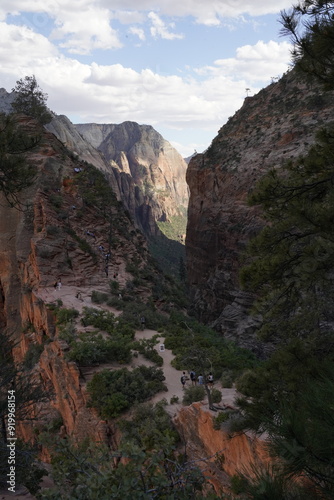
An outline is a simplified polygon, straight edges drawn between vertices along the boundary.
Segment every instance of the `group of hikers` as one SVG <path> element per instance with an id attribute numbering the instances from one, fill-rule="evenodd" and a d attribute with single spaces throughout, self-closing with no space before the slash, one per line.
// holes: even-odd
<path id="1" fill-rule="evenodd" d="M 206 377 L 201 374 L 200 373 L 197 377 L 194 370 L 191 370 L 188 377 L 184 371 L 181 377 L 181 383 L 183 388 L 185 388 L 186 382 L 190 377 L 190 379 L 192 386 L 196 386 L 197 384 L 202 385 L 206 384 L 210 387 L 208 388 L 213 387 L 214 379 L 211 371 Z"/>

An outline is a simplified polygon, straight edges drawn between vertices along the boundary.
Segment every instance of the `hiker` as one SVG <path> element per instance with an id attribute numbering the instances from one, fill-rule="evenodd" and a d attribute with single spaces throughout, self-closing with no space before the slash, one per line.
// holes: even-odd
<path id="1" fill-rule="evenodd" d="M 142 330 L 144 330 L 145 326 L 145 318 L 143 315 L 140 319 Z"/>
<path id="2" fill-rule="evenodd" d="M 196 374 L 194 370 L 193 369 L 190 373 L 190 378 L 192 385 L 196 385 L 195 386 L 197 385 Z"/>
<path id="3" fill-rule="evenodd" d="M 214 381 L 212 373 L 210 372 L 208 376 L 208 383 L 209 387 L 211 387 L 212 389 L 213 385 L 213 379 Z"/>
<path id="4" fill-rule="evenodd" d="M 122 295 L 120 292 L 118 296 L 119 300 L 122 300 Z"/>
<path id="5" fill-rule="evenodd" d="M 199 385 L 203 385 L 204 383 L 204 378 L 201 373 L 198 377 L 198 381 Z"/>
<path id="6" fill-rule="evenodd" d="M 185 386 L 187 378 L 185 372 L 183 372 L 183 373 L 180 380 L 181 380 L 182 388 L 185 389 Z"/>
<path id="7" fill-rule="evenodd" d="M 61 279 L 62 278 L 58 278 L 57 283 L 57 288 L 56 286 L 57 290 L 60 290 L 62 286 Z"/>

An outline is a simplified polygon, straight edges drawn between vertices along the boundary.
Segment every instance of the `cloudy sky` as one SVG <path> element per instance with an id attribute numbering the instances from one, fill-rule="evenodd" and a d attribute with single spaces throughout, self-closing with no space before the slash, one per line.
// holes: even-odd
<path id="1" fill-rule="evenodd" d="M 280 25 L 278 21 L 280 11 L 291 7 L 293 0 L 46 0 L 0 0 L 0 86 L 10 92 L 18 79 L 34 74 L 42 90 L 48 94 L 48 106 L 57 113 L 67 115 L 73 123 L 119 123 L 129 120 L 151 125 L 176 147 L 184 157 L 208 147 L 219 129 L 236 110 L 240 108 L 246 95 L 253 95 L 287 70 L 290 60 L 290 42 L 279 35 Z"/>

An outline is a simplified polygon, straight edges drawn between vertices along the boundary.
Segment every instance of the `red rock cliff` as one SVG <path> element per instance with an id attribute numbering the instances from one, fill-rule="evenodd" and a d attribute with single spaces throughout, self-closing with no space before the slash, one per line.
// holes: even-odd
<path id="1" fill-rule="evenodd" d="M 187 180 L 190 191 L 186 244 L 188 276 L 194 311 L 205 322 L 211 322 L 229 338 L 236 339 L 245 347 L 259 348 L 252 336 L 258 324 L 246 314 L 254 297 L 239 290 L 238 275 L 241 255 L 249 238 L 258 232 L 263 225 L 258 210 L 247 205 L 247 195 L 259 178 L 272 167 L 279 168 L 284 161 L 305 153 L 314 140 L 315 132 L 320 126 L 332 120 L 334 109 L 333 93 L 323 93 L 317 88 L 308 87 L 297 80 L 292 70 L 278 82 L 270 85 L 253 97 L 247 97 L 242 107 L 221 129 L 206 152 L 192 158 L 187 171 Z"/>

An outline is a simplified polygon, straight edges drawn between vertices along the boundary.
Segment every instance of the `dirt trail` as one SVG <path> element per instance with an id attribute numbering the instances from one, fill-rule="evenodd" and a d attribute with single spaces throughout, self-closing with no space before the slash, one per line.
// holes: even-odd
<path id="1" fill-rule="evenodd" d="M 155 335 L 159 335 L 159 342 L 155 348 L 162 357 L 164 361 L 162 368 L 166 379 L 165 381 L 168 391 L 157 394 L 152 400 L 152 402 L 157 402 L 165 398 L 168 402 L 167 411 L 171 416 L 175 415 L 182 406 L 183 390 L 180 379 L 183 371 L 177 370 L 170 365 L 174 357 L 171 351 L 165 348 L 160 351 L 160 344 L 164 344 L 164 340 L 159 332 L 149 329 L 142 330 L 137 330 L 135 334 L 136 339 L 150 338 Z M 72 307 L 76 309 L 81 313 L 84 307 L 91 307 L 112 312 L 117 316 L 122 312 L 103 304 L 96 304 L 91 301 L 91 295 L 94 290 L 105 293 L 110 291 L 109 286 L 98 286 L 80 287 L 63 285 L 60 290 L 55 290 L 54 287 L 50 287 L 39 289 L 37 295 L 48 303 L 61 299 L 64 307 L 68 308 Z M 219 405 L 225 405 L 234 406 L 233 402 L 236 396 L 236 390 L 233 388 L 223 388 L 219 382 L 215 382 L 214 387 L 222 391 L 222 401 Z M 97 371 L 106 368 L 113 369 L 123 367 L 125 365 L 119 365 L 114 364 L 106 364 L 95 367 L 82 368 L 82 372 L 87 382 Z M 142 355 L 138 355 L 138 358 L 134 358 L 128 368 L 133 368 L 141 364 L 148 366 L 152 366 L 155 364 L 145 359 Z M 173 396 L 179 397 L 179 403 L 174 404 L 170 404 L 170 401 Z M 208 403 L 204 399 L 203 406 L 208 409 Z M 186 388 L 191 385 L 190 379 L 186 383 Z M 77 297 L 80 292 L 80 298 Z"/>

